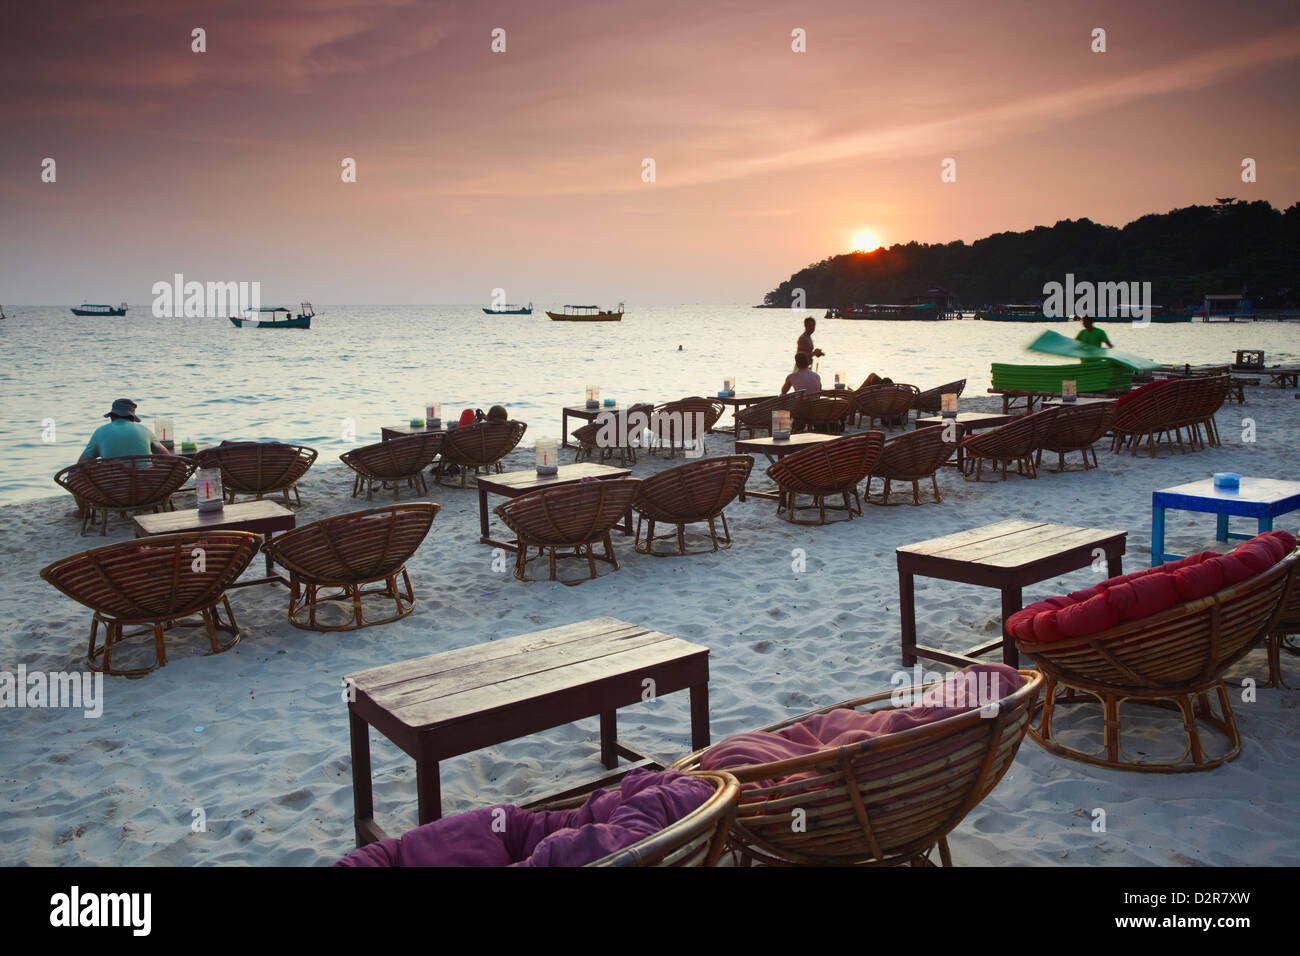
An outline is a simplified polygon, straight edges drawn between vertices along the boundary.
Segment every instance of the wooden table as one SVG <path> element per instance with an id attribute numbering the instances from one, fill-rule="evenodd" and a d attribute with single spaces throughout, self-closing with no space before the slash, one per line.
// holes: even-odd
<path id="1" fill-rule="evenodd" d="M 412 426 L 408 424 L 403 425 L 387 426 L 381 426 L 381 440 L 385 441 L 408 435 L 434 433 L 443 433 L 447 431 L 446 427 L 431 428 L 424 426 Z"/>
<path id="2" fill-rule="evenodd" d="M 999 427 L 1010 422 L 1015 416 L 1004 414 L 973 412 L 960 412 L 954 417 L 958 427 L 958 443 L 951 463 L 960 471 L 963 467 L 964 455 L 960 440 L 963 436 L 977 431 Z M 919 429 L 943 424 L 950 420 L 940 416 L 928 416 L 914 419 L 914 428 Z"/>
<path id="3" fill-rule="evenodd" d="M 727 407 L 731 408 L 733 412 L 733 425 L 730 429 L 715 427 L 709 431 L 714 432 L 736 434 L 736 428 L 734 418 L 741 411 L 757 403 L 778 397 L 773 394 L 764 395 L 750 394 L 709 397 L 711 401 L 715 400 Z"/>
<path id="4" fill-rule="evenodd" d="M 1060 399 L 1060 392 L 1029 391 L 1012 389 L 998 389 L 990 387 L 986 392 L 1002 396 L 1003 412 L 1009 414 L 1016 409 L 1016 399 L 1025 399 L 1024 413 L 1031 413 L 1034 409 L 1034 403 L 1038 400 Z M 1081 397 L 1085 395 L 1116 398 L 1128 393 L 1132 389 L 1125 387 L 1096 392 L 1078 393 Z"/>
<path id="5" fill-rule="evenodd" d="M 568 421 L 570 417 L 578 418 L 590 423 L 603 413 L 627 413 L 632 406 L 626 405 L 615 405 L 590 408 L 585 405 L 563 407 L 562 412 L 562 439 L 560 447 L 565 448 L 577 448 L 569 440 L 569 432 Z"/>
<path id="6" fill-rule="evenodd" d="M 201 512 L 196 509 L 189 509 L 150 514 L 137 514 L 133 518 L 136 537 L 141 537 L 204 530 L 234 530 L 255 532 L 268 541 L 275 532 L 291 530 L 296 526 L 296 516 L 292 511 L 273 501 L 264 499 L 224 505 L 221 510 Z M 229 585 L 233 588 L 270 583 L 280 583 L 290 587 L 289 579 L 275 571 L 269 552 L 266 556 L 266 577 L 250 580 L 242 580 Z"/>
<path id="7" fill-rule="evenodd" d="M 1053 407 L 1067 408 L 1095 404 L 1108 404 L 1117 401 L 1117 397 L 1079 396 L 1073 401 L 1067 402 L 1063 398 L 1045 399 L 1040 403 L 1043 409 Z"/>
<path id="8" fill-rule="evenodd" d="M 386 838 L 374 820 L 369 732 L 371 726 L 416 760 L 419 823 L 423 825 L 441 817 L 439 761 L 593 716 L 600 716 L 601 758 L 607 770 L 616 767 L 620 755 L 635 760 L 652 760 L 617 740 L 616 709 L 687 688 L 690 692 L 691 746 L 695 751 L 710 744 L 708 704 L 708 648 L 606 617 L 431 655 L 348 675 L 350 732 L 357 846 Z"/>
<path id="9" fill-rule="evenodd" d="M 918 656 L 961 667 L 977 662 L 977 657 L 1001 647 L 1003 662 L 1016 668 L 1020 663 L 1014 640 L 1005 631 L 1005 622 L 1022 607 L 1022 587 L 1092 565 L 1098 550 L 1106 557 L 1108 577 L 1121 574 L 1126 542 L 1125 531 L 1084 528 L 1019 520 L 1010 520 L 898 548 L 896 552 L 899 580 L 902 658 L 905 666 L 915 665 Z M 916 574 L 1000 590 L 1003 630 L 1001 638 L 956 654 L 917 643 L 913 578 Z"/>
<path id="10" fill-rule="evenodd" d="M 631 470 L 590 462 L 583 462 L 558 466 L 556 475 L 550 476 L 539 476 L 534 468 L 500 474 L 480 475 L 477 479 L 480 516 L 481 542 L 516 553 L 518 549 L 516 541 L 499 541 L 491 538 L 489 531 L 489 514 L 487 497 L 490 492 L 510 499 L 541 488 L 578 483 L 583 477 L 593 477 L 604 480 L 631 476 Z M 624 535 L 634 534 L 630 506 L 620 527 Z"/>
<path id="11" fill-rule="evenodd" d="M 844 436 L 812 432 L 793 433 L 788 439 L 777 440 L 769 436 L 735 441 L 735 454 L 763 454 L 771 464 L 788 454 L 824 442 L 834 440 Z M 746 489 L 742 487 L 737 498 L 742 502 L 748 497 L 781 501 L 781 493 Z"/>
<path id="12" fill-rule="evenodd" d="M 1235 516 L 1254 518 L 1258 520 L 1258 534 L 1272 530 L 1274 517 L 1300 509 L 1300 482 L 1242 476 L 1239 489 L 1214 487 L 1212 477 L 1153 492 L 1152 547 L 1152 567 L 1182 556 L 1164 553 L 1165 525 L 1165 511 L 1169 509 L 1216 514 L 1217 518 L 1216 539 L 1222 543 L 1231 539 L 1248 539 L 1255 535 L 1230 533 L 1229 518 Z"/>

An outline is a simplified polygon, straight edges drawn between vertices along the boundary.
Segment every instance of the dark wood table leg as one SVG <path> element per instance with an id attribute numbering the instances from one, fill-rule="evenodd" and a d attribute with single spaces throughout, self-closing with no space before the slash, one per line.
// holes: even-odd
<path id="1" fill-rule="evenodd" d="M 566 449 L 576 447 L 569 444 L 568 438 L 569 434 L 568 425 L 569 412 L 565 408 L 562 412 L 562 435 L 560 447 Z"/>
<path id="2" fill-rule="evenodd" d="M 1116 577 L 1123 574 L 1122 567 L 1123 562 L 1122 553 L 1107 557 L 1108 577 Z"/>
<path id="3" fill-rule="evenodd" d="M 691 686 L 690 691 L 691 728 L 692 738 L 691 746 L 693 751 L 699 750 L 709 746 L 711 740 L 708 695 L 708 684 L 706 682 Z"/>
<path id="4" fill-rule="evenodd" d="M 600 713 L 601 755 L 601 760 L 606 769 L 613 770 L 618 766 L 617 725 L 616 711 L 612 710 Z"/>
<path id="5" fill-rule="evenodd" d="M 363 718 L 350 709 L 349 715 L 354 801 L 354 822 L 358 848 L 372 841 L 370 829 L 373 825 L 373 798 L 369 740 L 369 726 Z"/>
<path id="6" fill-rule="evenodd" d="M 1004 587 L 1001 591 L 1002 625 L 1003 631 L 1003 663 L 1013 667 L 1019 668 L 1019 655 L 1015 645 L 1014 639 L 1006 630 L 1006 623 L 1011 616 L 1022 609 L 1022 589 L 1018 587 Z"/>
<path id="7" fill-rule="evenodd" d="M 481 541 L 485 542 L 489 540 L 489 524 L 487 500 L 487 491 L 482 485 L 478 485 L 478 491 L 480 518 Z"/>
<path id="8" fill-rule="evenodd" d="M 914 575 L 899 569 L 899 588 L 902 662 L 907 668 L 917 664 L 917 657 L 914 652 L 916 647 L 916 628 L 914 598 Z"/>
<path id="9" fill-rule="evenodd" d="M 439 764 L 421 744 L 416 760 L 418 812 L 420 825 L 440 819 L 441 810 Z"/>

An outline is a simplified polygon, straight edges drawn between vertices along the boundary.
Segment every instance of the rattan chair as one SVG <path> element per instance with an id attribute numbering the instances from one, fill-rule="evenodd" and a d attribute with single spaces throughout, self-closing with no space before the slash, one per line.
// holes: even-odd
<path id="1" fill-rule="evenodd" d="M 428 494 L 428 489 L 422 473 L 438 456 L 443 447 L 443 432 L 428 432 L 402 436 L 357 448 L 343 454 L 339 457 L 355 474 L 352 497 L 357 497 L 364 488 L 367 500 L 372 500 L 376 482 L 383 489 L 392 488 L 395 501 L 400 500 L 400 488 L 404 483 L 418 494 Z"/>
<path id="2" fill-rule="evenodd" d="M 1037 478 L 1037 472 L 1034 461 L 1038 450 L 1051 433 L 1058 411 L 1053 407 L 1022 416 L 1002 426 L 964 438 L 961 443 L 963 458 L 963 479 L 970 481 L 982 481 L 982 466 L 985 461 L 991 461 L 995 476 L 1000 463 L 1002 472 L 1002 480 L 1006 480 L 1010 463 L 1015 461 L 1018 473 L 1028 478 Z"/>
<path id="3" fill-rule="evenodd" d="M 937 483 L 936 472 L 952 455 L 958 442 L 945 440 L 944 433 L 950 429 L 941 425 L 903 433 L 885 442 L 867 477 L 866 497 L 875 504 L 871 496 L 871 479 L 881 479 L 883 486 L 880 504 L 888 505 L 892 481 L 912 482 L 913 505 L 920 505 L 919 482 L 927 478 L 931 479 L 935 502 L 942 502 Z"/>
<path id="4" fill-rule="evenodd" d="M 1035 462 L 1035 472 L 1040 465 L 1043 451 L 1058 453 L 1058 473 L 1065 470 L 1065 454 L 1078 451 L 1082 454 L 1084 470 L 1097 467 L 1095 444 L 1105 436 L 1114 423 L 1116 407 L 1114 402 L 1057 406 L 1057 412 L 1036 453 Z M 1090 453 L 1093 461 L 1088 463 Z"/>
<path id="5" fill-rule="evenodd" d="M 270 558 L 290 572 L 289 622 L 297 628 L 322 631 L 352 630 L 397 620 L 412 613 L 414 599 L 406 564 L 427 537 L 440 506 L 429 502 L 411 502 L 325 518 L 282 534 L 263 546 Z M 363 614 L 362 597 L 378 594 L 393 600 L 397 610 L 389 617 L 368 621 Z M 325 624 L 318 619 L 318 609 L 331 604 L 338 606 L 350 601 L 350 620 L 340 624 Z M 401 576 L 406 593 L 398 589 L 397 576 Z M 364 586 L 381 582 L 383 587 L 366 590 Z M 322 596 L 321 589 L 338 589 Z"/>
<path id="6" fill-rule="evenodd" d="M 604 413 L 594 421 L 575 429 L 571 435 L 578 445 L 574 462 L 596 459 L 602 462 L 612 460 L 616 454 L 620 465 L 635 464 L 644 429 L 648 427 L 655 407 L 651 404 L 636 404 L 623 411 Z M 601 442 L 601 434 L 611 426 L 615 427 L 615 443 Z"/>
<path id="7" fill-rule="evenodd" d="M 785 395 L 767 399 L 753 404 L 742 410 L 738 410 L 735 416 L 735 440 L 743 440 L 742 431 L 750 438 L 760 433 L 771 434 L 771 413 L 778 411 L 790 411 L 792 419 L 795 408 L 803 393 L 798 391 L 793 391 Z"/>
<path id="8" fill-rule="evenodd" d="M 54 476 L 54 481 L 73 494 L 82 512 L 81 534 L 85 534 L 88 528 L 99 524 L 101 535 L 106 535 L 109 513 L 114 511 L 124 514 L 147 510 L 155 512 L 172 508 L 170 496 L 181 489 L 195 469 L 195 464 L 185 457 L 166 455 L 145 455 L 97 459 L 65 468 Z"/>
<path id="9" fill-rule="evenodd" d="M 792 428 L 796 433 L 809 430 L 832 433 L 841 431 L 853 408 L 852 398 L 846 395 L 836 395 L 823 393 L 801 393 L 799 398 L 795 401 L 792 413 Z"/>
<path id="10" fill-rule="evenodd" d="M 1266 646 L 1269 671 L 1267 686 L 1275 688 L 1288 687 L 1282 677 L 1281 668 L 1281 653 L 1285 652 L 1291 656 L 1300 656 L 1300 646 L 1293 640 L 1300 632 L 1300 569 L 1292 574 L 1288 595 L 1284 600 L 1277 621 L 1268 634 Z"/>
<path id="11" fill-rule="evenodd" d="M 610 532 L 619 521 L 630 514 L 630 507 L 640 483 L 639 479 L 622 478 L 594 481 L 587 481 L 541 489 L 518 496 L 496 507 L 494 511 L 517 536 L 517 556 L 514 576 L 523 581 L 534 580 L 527 576 L 528 548 L 537 547 L 539 558 L 550 552 L 549 579 L 555 582 L 557 557 L 582 558 L 584 547 L 591 578 L 597 577 L 596 560 L 609 563 L 615 571 L 619 566 L 613 550 Z M 598 557 L 592 548 L 597 543 L 604 543 L 604 554 Z M 572 549 L 571 555 L 557 555 L 559 549 Z M 565 584 L 577 584 L 581 581 L 564 581 Z"/>
<path id="12" fill-rule="evenodd" d="M 777 513 L 779 517 L 796 524 L 817 525 L 826 524 L 826 509 L 845 511 L 847 520 L 862 512 L 857 486 L 870 472 L 883 446 L 884 436 L 878 432 L 866 432 L 822 442 L 780 458 L 766 470 L 766 474 L 779 486 L 780 496 Z M 798 510 L 818 510 L 819 521 L 798 519 Z M 844 506 L 826 506 L 825 497 L 843 495 Z M 812 496 L 813 505 L 801 507 L 797 505 L 798 495 Z"/>
<path id="13" fill-rule="evenodd" d="M 503 422 L 481 422 L 456 428 L 447 432 L 442 447 L 442 463 L 458 466 L 460 487 L 465 487 L 468 474 L 485 470 L 500 473 L 503 469 L 501 462 L 520 442 L 527 428 L 526 422 L 518 421 Z"/>
<path id="14" fill-rule="evenodd" d="M 942 412 L 942 396 L 946 394 L 955 394 L 960 396 L 966 386 L 966 380 L 962 379 L 919 392 L 914 403 L 913 407 L 917 412 L 938 413 Z"/>
<path id="15" fill-rule="evenodd" d="M 700 397 L 689 397 L 654 407 L 649 428 L 652 434 L 650 448 L 651 454 L 657 454 L 659 450 L 666 450 L 666 457 L 674 457 L 678 448 L 685 450 L 688 444 L 698 442 L 700 455 L 706 454 L 705 436 L 719 421 L 727 407 L 721 402 Z"/>
<path id="16" fill-rule="evenodd" d="M 641 482 L 632 505 L 637 514 L 635 551 L 664 557 L 670 552 L 654 551 L 654 541 L 676 537 L 678 554 L 699 553 L 686 551 L 685 524 L 707 521 L 713 551 L 730 547 L 732 543 L 724 511 L 744 487 L 753 465 L 753 458 L 746 454 L 691 462 L 659 473 Z M 655 535 L 655 522 L 676 526 L 676 533 Z M 723 537 L 718 536 L 714 519 L 721 519 Z M 646 528 L 644 543 L 642 539 L 643 521 Z"/>
<path id="17" fill-rule="evenodd" d="M 317 451 L 309 447 L 275 442 L 241 442 L 221 445 L 200 452 L 194 457 L 199 468 L 220 468 L 223 490 L 230 502 L 234 502 L 238 494 L 253 495 L 260 501 L 265 495 L 282 493 L 286 507 L 290 504 L 290 490 L 300 506 L 301 500 L 296 483 L 308 470 L 317 458 Z"/>
<path id="18" fill-rule="evenodd" d="M 745 859 L 771 865 L 811 865 L 815 866 L 929 864 L 929 854 L 937 847 L 942 865 L 952 865 L 946 837 L 995 787 L 1014 760 L 1029 723 L 1032 707 L 1043 687 L 1042 674 L 1020 670 L 1024 685 L 1000 700 L 995 711 L 979 708 L 903 731 L 778 762 L 726 768 L 741 784 L 740 802 L 728 842 Z M 835 709 L 889 710 L 893 707 L 871 707 L 891 700 L 894 690 L 840 703 L 764 728 L 771 733 Z M 695 770 L 707 751 L 700 751 L 677 762 L 672 769 Z M 801 811 L 800 826 L 792 826 L 794 811 Z M 912 695 L 926 693 L 924 688 L 911 688 Z"/>
<path id="19" fill-rule="evenodd" d="M 90 670 L 115 675 L 140 676 L 166 664 L 164 631 L 175 625 L 205 627 L 213 655 L 227 650 L 239 641 L 239 630 L 225 592 L 256 557 L 262 537 L 248 532 L 217 530 L 182 533 L 135 539 L 79 553 L 55 562 L 40 571 L 40 577 L 69 597 L 93 610 L 87 658 Z M 154 636 L 154 664 L 139 668 L 114 667 L 114 653 L 124 639 L 150 633 Z M 104 645 L 96 647 L 99 625 L 105 626 Z M 201 623 L 191 624 L 181 620 L 197 613 Z M 124 628 L 143 624 L 145 629 L 126 634 Z M 219 641 L 218 631 L 231 636 L 224 644 Z M 226 618 L 223 622 L 217 605 L 224 605 Z"/>
<path id="20" fill-rule="evenodd" d="M 1028 733 L 1052 753 L 1098 766 L 1146 772 L 1185 772 L 1211 769 L 1240 755 L 1241 741 L 1222 674 L 1277 625 L 1293 571 L 1300 559 L 1298 550 L 1265 571 L 1207 597 L 1181 603 L 1155 615 L 1126 622 L 1098 633 L 1042 643 L 1017 639 L 1018 650 L 1032 658 L 1047 679 L 1042 707 Z M 1139 759 L 1123 752 L 1121 705 L 1132 702 L 1164 707 L 1180 713 L 1187 744 L 1182 754 L 1173 760 Z M 1087 753 L 1058 740 L 1057 707 L 1077 704 L 1102 708 L 1104 735 L 1102 750 Z M 1201 725 L 1215 729 L 1227 739 L 1228 749 L 1219 755 L 1209 756 L 1201 740 Z M 1214 716 L 1209 695 L 1216 694 L 1221 714 Z"/>
<path id="21" fill-rule="evenodd" d="M 1162 438 L 1171 452 L 1176 444 L 1179 452 L 1219 444 L 1215 415 L 1226 399 L 1230 386 L 1230 378 L 1226 375 L 1165 380 L 1118 401 L 1113 429 L 1114 439 L 1111 450 L 1120 451 L 1127 445 L 1131 447 L 1131 454 L 1136 455 L 1145 437 L 1151 456 L 1155 456 Z M 1183 439 L 1183 429 L 1187 430 L 1187 445 Z"/>
<path id="22" fill-rule="evenodd" d="M 860 422 L 864 417 L 867 421 L 867 427 L 871 428 L 875 420 L 879 418 L 884 428 L 891 428 L 896 424 L 906 425 L 909 412 L 917 400 L 920 390 L 914 385 L 892 383 L 894 384 L 874 384 L 860 389 L 852 395 L 853 406 Z"/>

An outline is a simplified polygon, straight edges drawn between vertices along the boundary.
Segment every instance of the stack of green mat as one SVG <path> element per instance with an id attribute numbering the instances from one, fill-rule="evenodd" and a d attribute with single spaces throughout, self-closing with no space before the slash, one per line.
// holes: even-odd
<path id="1" fill-rule="evenodd" d="M 1058 393 L 1062 392 L 1062 380 L 1073 380 L 1079 393 L 1104 391 L 1130 387 L 1134 373 L 1133 369 L 1109 359 L 1091 359 L 1076 364 L 1052 365 L 992 364 L 992 386 L 997 389 L 1033 392 Z"/>

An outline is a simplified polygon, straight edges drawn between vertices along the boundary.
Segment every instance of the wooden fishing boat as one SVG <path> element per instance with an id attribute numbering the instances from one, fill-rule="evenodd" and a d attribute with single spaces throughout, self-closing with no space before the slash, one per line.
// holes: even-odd
<path id="1" fill-rule="evenodd" d="M 71 308 L 73 314 L 79 316 L 96 316 L 119 317 L 125 316 L 128 304 L 124 302 L 118 307 L 100 304 L 83 304 L 79 307 Z"/>
<path id="2" fill-rule="evenodd" d="M 948 314 L 934 302 L 913 304 L 869 304 L 845 307 L 831 310 L 831 318 L 854 320 L 903 321 L 933 321 L 947 318 Z"/>
<path id="3" fill-rule="evenodd" d="M 1065 316 L 1055 317 L 1046 315 L 1041 304 L 1019 304 L 997 305 L 987 309 L 977 311 L 976 316 L 979 320 L 988 321 L 1015 322 L 1059 322 L 1066 321 Z"/>
<path id="4" fill-rule="evenodd" d="M 624 314 L 624 304 L 620 302 L 617 311 L 604 311 L 595 305 L 564 305 L 564 311 L 559 313 L 547 311 L 547 315 L 554 321 L 589 322 L 605 322 L 620 321 Z"/>
<path id="5" fill-rule="evenodd" d="M 1121 308 L 1118 315 L 1110 316 L 1099 316 L 1093 317 L 1094 323 L 1142 323 L 1147 322 L 1159 324 L 1190 322 L 1193 316 L 1189 313 L 1164 313 L 1163 307 L 1155 305 L 1149 306 L 1150 314 L 1147 318 L 1124 313 L 1137 310 Z"/>
<path id="6" fill-rule="evenodd" d="M 264 307 L 246 310 L 246 318 L 229 317 L 235 327 L 253 327 L 269 329 L 309 329 L 311 318 L 316 315 L 310 302 L 303 302 L 299 315 L 293 316 L 290 309 L 283 307 Z M 281 319 L 277 318 L 280 313 L 284 313 L 287 318 Z M 269 315 L 269 318 L 261 318 L 262 315 Z"/>
<path id="7" fill-rule="evenodd" d="M 533 303 L 530 301 L 526 307 L 508 304 L 498 308 L 483 308 L 482 310 L 485 314 L 494 315 L 531 315 L 533 310 Z"/>

